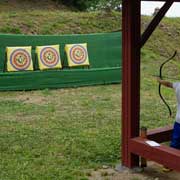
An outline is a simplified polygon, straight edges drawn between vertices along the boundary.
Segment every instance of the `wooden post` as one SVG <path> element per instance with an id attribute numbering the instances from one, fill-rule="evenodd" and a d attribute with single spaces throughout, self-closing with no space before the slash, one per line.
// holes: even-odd
<path id="1" fill-rule="evenodd" d="M 140 97 L 140 47 L 141 43 L 140 32 L 140 8 L 141 0 L 123 0 L 122 18 L 123 22 L 122 30 L 123 38 L 123 68 L 122 91 L 122 165 L 130 168 L 134 167 L 139 166 L 139 157 L 131 152 L 129 144 L 131 138 L 139 136 L 139 119 Z"/>
<path id="2" fill-rule="evenodd" d="M 140 133 L 140 137 L 145 138 L 147 138 L 147 128 L 146 127 L 142 127 Z M 141 157 L 140 160 L 141 165 L 140 163 L 140 165 L 142 168 L 147 167 L 147 162 L 145 158 Z"/>

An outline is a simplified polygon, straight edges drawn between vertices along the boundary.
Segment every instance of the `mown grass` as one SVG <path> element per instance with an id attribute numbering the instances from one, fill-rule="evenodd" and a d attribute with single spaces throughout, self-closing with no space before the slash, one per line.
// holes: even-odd
<path id="1" fill-rule="evenodd" d="M 104 163 L 112 165 L 118 161 L 120 157 L 119 149 L 120 145 L 120 85 L 113 85 L 111 86 L 102 86 L 60 90 L 50 90 L 26 92 L 2 92 L 0 95 L 1 102 L 0 129 L 0 157 L 1 161 L 0 168 L 0 179 L 6 180 L 15 179 L 70 179 L 80 179 L 85 176 L 85 169 L 101 167 Z"/>

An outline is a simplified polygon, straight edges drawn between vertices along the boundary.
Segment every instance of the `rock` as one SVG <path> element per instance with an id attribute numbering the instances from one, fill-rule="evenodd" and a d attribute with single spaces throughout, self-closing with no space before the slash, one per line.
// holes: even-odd
<path id="1" fill-rule="evenodd" d="M 106 165 L 103 165 L 102 168 L 104 169 L 108 169 L 110 167 Z"/>

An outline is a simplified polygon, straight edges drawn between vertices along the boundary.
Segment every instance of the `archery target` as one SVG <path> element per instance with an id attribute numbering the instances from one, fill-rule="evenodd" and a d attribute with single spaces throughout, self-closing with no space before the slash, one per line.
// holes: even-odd
<path id="1" fill-rule="evenodd" d="M 18 71 L 29 70 L 33 70 L 32 60 L 31 55 L 31 47 L 7 47 L 7 70 L 10 71 Z"/>
<path id="2" fill-rule="evenodd" d="M 68 65 L 71 66 L 80 66 L 87 65 L 85 66 L 89 65 L 89 62 L 87 48 L 87 44 L 69 44 L 65 46 L 66 53 L 68 58 Z"/>
<path id="3" fill-rule="evenodd" d="M 59 45 L 54 45 L 52 46 L 38 46 L 36 47 L 36 51 L 38 58 L 39 67 L 41 70 L 53 68 L 59 68 L 63 67 L 61 65 L 59 49 Z"/>
<path id="4" fill-rule="evenodd" d="M 74 45 L 70 50 L 70 56 L 72 61 L 76 64 L 80 64 L 84 63 L 87 57 L 87 52 L 85 48 L 83 46 L 79 45 Z"/>

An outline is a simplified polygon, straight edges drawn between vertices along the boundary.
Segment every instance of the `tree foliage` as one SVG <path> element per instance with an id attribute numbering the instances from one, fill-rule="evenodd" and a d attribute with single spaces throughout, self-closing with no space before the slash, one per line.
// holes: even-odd
<path id="1" fill-rule="evenodd" d="M 121 0 L 99 0 L 99 2 L 95 5 L 97 6 L 95 6 L 97 10 L 105 9 L 114 10 L 120 10 L 121 6 Z"/>
<path id="2" fill-rule="evenodd" d="M 85 10 L 92 6 L 92 5 L 97 4 L 99 0 L 58 0 L 61 2 L 66 5 L 75 7 L 76 8 L 80 10 Z"/>
<path id="3" fill-rule="evenodd" d="M 96 10 L 108 8 L 111 9 L 115 9 L 119 7 L 121 3 L 121 0 L 57 0 L 59 1 L 65 4 L 65 5 L 72 6 L 80 10 L 88 10 L 86 9 Z"/>

